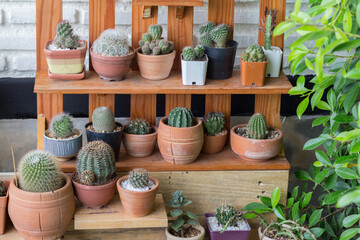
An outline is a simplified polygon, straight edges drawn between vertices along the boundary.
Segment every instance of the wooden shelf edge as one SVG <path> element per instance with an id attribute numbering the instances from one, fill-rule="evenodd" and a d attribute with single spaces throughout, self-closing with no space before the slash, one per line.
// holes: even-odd
<path id="1" fill-rule="evenodd" d="M 157 6 L 203 6 L 203 0 L 184 0 L 180 1 L 166 0 L 133 0 L 133 1 L 135 4 L 136 5 Z"/>

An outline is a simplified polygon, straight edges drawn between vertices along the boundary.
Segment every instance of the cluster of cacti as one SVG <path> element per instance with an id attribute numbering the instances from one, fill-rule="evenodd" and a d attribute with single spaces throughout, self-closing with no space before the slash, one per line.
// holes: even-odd
<path id="1" fill-rule="evenodd" d="M 241 57 L 242 60 L 248 62 L 264 62 L 266 61 L 266 57 L 264 52 L 262 48 L 259 45 L 255 44 L 250 46 L 246 49 L 246 50 L 242 52 Z"/>
<path id="2" fill-rule="evenodd" d="M 172 127 L 179 127 L 183 128 L 188 127 L 192 127 L 194 123 L 194 118 L 192 113 L 188 108 L 182 107 L 175 107 L 170 113 L 168 119 L 168 125 Z"/>
<path id="3" fill-rule="evenodd" d="M 150 134 L 152 129 L 152 128 L 148 121 L 144 119 L 132 119 L 125 127 L 125 132 L 130 133 L 128 134 L 143 135 Z"/>
<path id="4" fill-rule="evenodd" d="M 208 112 L 210 113 L 206 114 L 203 121 L 206 132 L 211 136 L 215 136 L 216 134 L 220 134 L 224 127 L 225 121 L 225 117 L 223 113 L 221 112 Z"/>
<path id="5" fill-rule="evenodd" d="M 236 225 L 237 217 L 236 218 L 237 213 L 236 209 L 233 206 L 229 205 L 222 205 L 216 209 L 216 214 L 215 216 L 218 222 L 223 226 L 227 225 L 228 226 L 232 226 Z"/>
<path id="6" fill-rule="evenodd" d="M 99 36 L 93 44 L 92 47 L 93 51 L 98 54 L 106 56 L 124 56 L 128 54 L 130 49 L 127 42 L 126 38 L 119 30 L 113 29 L 107 29 Z"/>
<path id="7" fill-rule="evenodd" d="M 130 184 L 135 188 L 144 188 L 148 187 L 149 183 L 149 177 L 148 173 L 145 169 L 137 168 L 139 169 L 135 169 L 130 172 L 130 178 L 129 176 Z"/>
<path id="8" fill-rule="evenodd" d="M 267 125 L 265 116 L 261 113 L 255 113 L 250 119 L 248 123 L 248 137 L 252 139 L 265 139 L 267 136 Z"/>
<path id="9" fill-rule="evenodd" d="M 86 144 L 79 152 L 77 158 L 76 167 L 78 175 L 80 182 L 86 185 L 102 185 L 113 179 L 115 175 L 115 159 L 113 149 L 106 143 L 102 141 L 93 141 Z"/>
<path id="10" fill-rule="evenodd" d="M 276 16 L 278 12 L 275 8 L 273 9 L 268 9 L 268 7 L 265 7 L 265 15 L 264 19 L 261 19 L 262 25 L 264 25 L 259 27 L 261 31 L 265 34 L 264 47 L 266 50 L 270 50 L 271 48 L 272 37 L 274 28 L 275 28 L 276 22 Z"/>
<path id="11" fill-rule="evenodd" d="M 0 180 L 0 197 L 5 196 L 6 196 L 7 192 L 7 188 L 3 185 L 3 181 Z"/>
<path id="12" fill-rule="evenodd" d="M 199 29 L 200 37 L 199 39 L 201 44 L 204 46 L 209 47 L 226 48 L 226 44 L 229 39 L 231 32 L 231 28 L 226 24 L 220 24 L 216 26 L 213 22 L 208 22 L 203 24 L 202 24 Z"/>
<path id="13" fill-rule="evenodd" d="M 112 111 L 107 107 L 99 107 L 95 109 L 92 115 L 92 121 L 94 130 L 98 132 L 113 132 L 116 126 L 115 121 L 114 115 Z"/>
<path id="14" fill-rule="evenodd" d="M 57 28 L 57 32 L 55 37 L 53 43 L 57 48 L 65 49 L 69 48 L 70 49 L 75 49 L 79 47 L 79 38 L 78 36 L 73 34 L 73 30 L 72 27 L 68 21 L 62 21 L 58 23 Z"/>
<path id="15" fill-rule="evenodd" d="M 55 138 L 61 138 L 61 139 L 70 137 L 71 136 L 75 133 L 74 132 L 73 122 L 70 116 L 64 113 L 61 113 L 52 118 L 50 125 L 50 130 L 52 134 Z"/>
<path id="16" fill-rule="evenodd" d="M 146 55 L 163 55 L 168 54 L 172 52 L 174 48 L 174 43 L 161 38 L 162 32 L 162 26 L 153 24 L 149 27 L 148 32 L 148 33 L 143 34 L 142 38 L 139 42 L 139 46 L 141 47 L 141 52 Z"/>
<path id="17" fill-rule="evenodd" d="M 64 186 L 64 180 L 59 167 L 57 166 L 55 157 L 51 154 L 47 152 L 39 150 L 33 150 L 35 151 L 28 152 L 21 160 L 19 164 L 19 171 L 18 178 L 20 186 L 24 191 L 33 192 L 48 192 L 57 190 Z"/>
<path id="18" fill-rule="evenodd" d="M 205 54 L 205 50 L 203 46 L 199 45 L 198 45 L 194 48 L 188 46 L 184 48 L 182 54 L 184 62 L 185 61 L 189 61 L 202 60 L 202 59 Z"/>

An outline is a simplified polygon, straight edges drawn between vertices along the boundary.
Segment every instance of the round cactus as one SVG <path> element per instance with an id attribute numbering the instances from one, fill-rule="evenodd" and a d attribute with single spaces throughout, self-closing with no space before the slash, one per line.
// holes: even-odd
<path id="1" fill-rule="evenodd" d="M 188 127 L 192 127 L 194 123 L 194 118 L 192 113 L 188 108 L 182 107 L 175 107 L 170 113 L 168 119 L 168 125 L 172 127 L 179 127 L 183 128 Z"/>
<path id="2" fill-rule="evenodd" d="M 149 176 L 146 170 L 145 169 L 137 168 L 139 169 L 135 169 L 130 172 L 130 178 L 129 176 L 130 184 L 135 188 L 144 188 L 148 187 L 149 183 Z"/>
<path id="3" fill-rule="evenodd" d="M 184 48 L 182 54 L 184 62 L 185 61 L 194 61 L 196 59 L 195 52 L 193 48 L 189 46 L 188 46 Z"/>
<path id="4" fill-rule="evenodd" d="M 267 136 L 267 127 L 266 120 L 265 116 L 261 113 L 255 113 L 250 119 L 248 123 L 248 134 L 249 138 L 254 139 L 265 139 Z"/>
<path id="5" fill-rule="evenodd" d="M 211 39 L 216 43 L 216 47 L 221 48 L 226 48 L 226 44 L 230 34 L 231 28 L 226 24 L 220 24 L 215 27 L 215 28 L 211 30 L 210 35 L 211 35 Z"/>
<path id="6" fill-rule="evenodd" d="M 102 141 L 93 141 L 86 144 L 79 152 L 77 159 L 76 166 L 80 181 L 81 182 L 87 185 L 102 185 L 113 179 L 115 175 L 115 159 L 113 150 L 110 145 Z M 95 177 L 92 179 L 92 173 Z M 92 183 L 90 180 L 93 180 Z"/>
<path id="7" fill-rule="evenodd" d="M 264 62 L 266 61 L 266 57 L 264 52 L 262 48 L 259 45 L 255 44 L 250 46 L 246 49 L 246 50 L 242 52 L 241 57 L 242 60 L 248 62 Z"/>
<path id="8" fill-rule="evenodd" d="M 229 226 L 233 226 L 237 224 L 236 223 L 237 218 L 235 217 L 237 212 L 236 213 L 236 209 L 232 206 L 228 205 L 223 205 L 216 209 L 216 218 L 219 223 L 223 226 L 225 226 L 229 221 Z"/>
<path id="9" fill-rule="evenodd" d="M 204 32 L 206 33 L 201 34 L 199 39 L 201 44 L 202 45 L 208 47 L 213 47 L 214 45 L 213 41 L 212 41 L 210 33 Z"/>
<path id="10" fill-rule="evenodd" d="M 53 44 L 58 48 L 65 49 L 69 48 L 70 49 L 75 49 L 79 47 L 79 38 L 78 36 L 73 34 L 73 30 L 71 25 L 70 25 L 68 21 L 61 21 L 57 26 L 57 31 Z"/>
<path id="11" fill-rule="evenodd" d="M 210 112 L 205 116 L 203 121 L 206 132 L 211 136 L 215 136 L 216 134 L 220 134 L 224 127 L 225 122 L 224 118 L 225 118 L 224 114 L 221 112 Z"/>
<path id="12" fill-rule="evenodd" d="M 154 47 L 152 53 L 153 51 L 153 55 L 161 55 L 161 51 L 159 47 L 157 46 Z"/>
<path id="13" fill-rule="evenodd" d="M 149 26 L 148 33 L 151 35 L 152 39 L 152 40 L 156 40 L 161 38 L 163 29 L 162 26 L 155 24 L 153 24 Z"/>
<path id="14" fill-rule="evenodd" d="M 151 53 L 151 51 L 148 45 L 144 45 L 141 49 L 142 53 L 146 55 L 150 55 Z"/>
<path id="15" fill-rule="evenodd" d="M 197 45 L 194 49 L 196 58 L 200 60 L 202 59 L 205 53 L 205 50 L 203 46 L 201 45 Z"/>
<path id="16" fill-rule="evenodd" d="M 199 33 L 201 34 L 205 33 L 209 33 L 212 29 L 214 29 L 216 25 L 215 24 L 214 22 L 209 22 L 202 24 L 199 29 Z"/>
<path id="17" fill-rule="evenodd" d="M 122 33 L 115 29 L 107 29 L 100 35 L 98 39 L 93 43 L 92 48 L 95 53 L 106 56 L 124 56 L 128 54 L 129 54 L 130 50 L 126 38 Z"/>
<path id="18" fill-rule="evenodd" d="M 148 33 L 146 33 L 142 35 L 142 40 L 145 42 L 151 42 L 153 40 L 151 35 Z"/>
<path id="19" fill-rule="evenodd" d="M 108 108 L 106 107 L 99 107 L 95 109 L 92 115 L 92 119 L 93 127 L 95 130 L 95 131 L 102 132 L 113 132 L 116 126 L 113 112 Z"/>
<path id="20" fill-rule="evenodd" d="M 52 134 L 55 138 L 62 138 L 60 139 L 68 138 L 74 134 L 74 129 L 72 120 L 69 115 L 62 113 L 61 113 L 52 118 L 50 125 L 50 130 Z"/>
<path id="21" fill-rule="evenodd" d="M 151 126 L 147 120 L 143 119 L 132 119 L 125 127 L 125 132 L 130 133 L 128 134 L 143 135 L 150 134 L 152 129 Z"/>
<path id="22" fill-rule="evenodd" d="M 19 164 L 19 173 L 18 175 L 20 187 L 25 191 L 32 192 L 48 192 L 57 190 L 64 186 L 64 180 L 59 167 L 57 166 L 55 158 L 52 154 L 47 152 L 38 150 L 33 150 L 35 151 L 28 152 L 21 160 Z"/>

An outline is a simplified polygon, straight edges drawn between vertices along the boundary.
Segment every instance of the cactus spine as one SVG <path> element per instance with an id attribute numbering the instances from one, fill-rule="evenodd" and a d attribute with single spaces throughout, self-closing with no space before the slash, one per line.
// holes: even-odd
<path id="1" fill-rule="evenodd" d="M 128 45 L 127 41 L 124 35 L 117 30 L 115 29 L 107 29 L 99 36 L 93 44 L 92 47 L 93 51 L 98 54 L 106 56 L 125 56 L 125 55 L 129 54 L 130 49 Z"/>
<path id="2" fill-rule="evenodd" d="M 209 47 L 226 48 L 226 44 L 229 38 L 231 32 L 231 28 L 226 24 L 220 24 L 216 26 L 213 22 L 208 22 L 202 25 L 201 25 L 199 29 L 200 37 L 199 39 L 201 44 L 204 46 Z"/>
<path id="3" fill-rule="evenodd" d="M 216 209 L 216 218 L 219 223 L 223 226 L 225 226 L 230 220 L 229 226 L 233 226 L 237 224 L 236 223 L 237 218 L 235 217 L 237 212 L 236 213 L 236 209 L 232 206 L 228 205 L 223 205 Z"/>
<path id="4" fill-rule="evenodd" d="M 225 118 L 224 114 L 221 112 L 210 112 L 204 117 L 204 121 L 203 121 L 206 132 L 211 136 L 214 136 L 221 133 L 224 127 L 225 122 L 224 118 Z"/>
<path id="5" fill-rule="evenodd" d="M 199 45 L 198 44 L 195 48 L 189 47 L 191 46 L 186 46 L 183 50 L 182 54 L 184 62 L 185 61 L 189 61 L 202 60 L 203 57 L 205 53 L 205 50 L 203 46 Z"/>
<path id="6" fill-rule="evenodd" d="M 268 7 L 265 7 L 265 10 L 264 19 L 261 19 L 262 25 L 264 25 L 259 27 L 261 31 L 265 34 L 264 49 L 269 50 L 271 49 L 271 46 L 273 31 L 275 27 L 276 23 L 276 16 L 278 12 L 275 8 L 273 9 L 268 9 Z"/>
<path id="7" fill-rule="evenodd" d="M 170 113 L 168 119 L 168 125 L 172 127 L 179 127 L 183 128 L 188 127 L 192 127 L 194 123 L 194 118 L 192 113 L 188 108 L 182 107 L 175 107 Z"/>
<path id="8" fill-rule="evenodd" d="M 266 57 L 264 52 L 262 48 L 259 45 L 255 44 L 250 46 L 246 49 L 246 50 L 242 52 L 241 57 L 242 60 L 248 62 L 264 62 L 266 61 Z"/>
<path id="9" fill-rule="evenodd" d="M 163 30 L 161 25 L 153 24 L 151 26 L 150 24 L 148 31 L 152 38 L 152 40 L 156 40 L 161 38 L 162 34 L 162 32 Z"/>
<path id="10" fill-rule="evenodd" d="M 272 38 L 271 22 L 272 18 L 271 15 L 268 15 L 266 19 L 265 26 L 266 31 L 265 34 L 264 47 L 266 50 L 270 50 L 271 48 L 271 43 L 272 41 L 271 36 Z"/>
<path id="11" fill-rule="evenodd" d="M 199 31 L 200 34 L 207 33 L 208 33 L 215 28 L 216 24 L 215 26 L 215 23 L 210 21 L 210 22 L 205 23 L 200 26 Z"/>
<path id="12" fill-rule="evenodd" d="M 197 45 L 194 49 L 196 58 L 200 60 L 202 59 L 205 54 L 205 50 L 203 46 L 201 45 Z"/>
<path id="13" fill-rule="evenodd" d="M 99 107 L 95 109 L 92 115 L 92 119 L 93 127 L 95 130 L 95 131 L 102 132 L 113 132 L 116 126 L 113 112 L 108 108 L 106 107 Z"/>
<path id="14" fill-rule="evenodd" d="M 162 31 L 162 27 L 159 25 L 151 25 L 149 28 L 149 33 L 147 33 L 143 34 L 142 38 L 139 42 L 139 46 L 141 47 L 141 53 L 145 54 L 146 55 L 163 55 L 168 54 L 172 52 L 174 48 L 174 43 L 161 38 Z"/>
<path id="15" fill-rule="evenodd" d="M 73 30 L 71 25 L 70 25 L 68 21 L 62 21 L 58 23 L 56 33 L 57 31 L 53 44 L 58 48 L 65 49 L 69 48 L 70 49 L 75 49 L 79 47 L 79 38 L 78 36 L 73 34 Z"/>
<path id="16" fill-rule="evenodd" d="M 250 119 L 248 123 L 248 134 L 249 138 L 254 139 L 265 139 L 267 136 L 267 127 L 266 120 L 265 116 L 261 113 L 255 113 Z"/>
<path id="17" fill-rule="evenodd" d="M 129 176 L 130 182 L 130 184 L 135 188 L 143 188 L 148 187 L 149 183 L 149 176 L 146 170 L 145 169 L 137 168 L 139 169 L 134 169 L 134 170 L 130 172 L 130 178 Z"/>
<path id="18" fill-rule="evenodd" d="M 148 121 L 144 119 L 132 119 L 125 127 L 125 131 L 130 134 L 141 135 L 151 134 L 151 129 L 152 129 Z"/>
<path id="19" fill-rule="evenodd" d="M 74 132 L 73 123 L 69 115 L 63 113 L 56 115 L 51 121 L 50 126 L 50 130 L 52 134 L 55 138 L 59 138 L 64 139 L 62 138 L 67 138 L 73 135 Z"/>

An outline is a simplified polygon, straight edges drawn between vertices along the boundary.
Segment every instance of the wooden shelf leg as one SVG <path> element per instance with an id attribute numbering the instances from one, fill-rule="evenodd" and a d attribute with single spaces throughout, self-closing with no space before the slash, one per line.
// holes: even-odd
<path id="1" fill-rule="evenodd" d="M 89 94 L 89 121 L 91 121 L 92 114 L 94 110 L 98 107 L 103 106 L 105 106 L 109 108 L 114 112 L 115 108 L 115 95 L 113 94 Z"/>
<path id="2" fill-rule="evenodd" d="M 165 115 L 168 116 L 173 108 L 178 107 L 186 107 L 190 109 L 191 109 L 191 95 L 189 94 L 166 94 L 165 99 Z"/>
<path id="3" fill-rule="evenodd" d="M 151 125 L 156 125 L 156 94 L 132 94 L 131 97 L 131 110 L 130 115 L 131 119 L 138 118 L 143 118 L 147 120 L 148 120 Z"/>
<path id="4" fill-rule="evenodd" d="M 272 127 L 275 127 L 281 129 L 280 106 L 281 108 L 281 94 L 269 94 L 261 95 L 263 94 L 259 94 L 255 95 L 255 113 L 257 112 L 261 112 L 266 117 L 268 125 Z"/>

